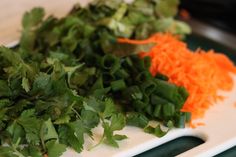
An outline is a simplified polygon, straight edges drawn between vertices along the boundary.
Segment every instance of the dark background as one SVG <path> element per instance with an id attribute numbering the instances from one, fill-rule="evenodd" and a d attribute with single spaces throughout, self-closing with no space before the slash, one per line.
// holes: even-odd
<path id="1" fill-rule="evenodd" d="M 224 30 L 233 34 L 236 35 L 236 0 L 181 0 L 181 3 L 180 8 L 183 8 L 189 12 L 191 16 L 192 17 L 201 21 L 209 24 Z"/>

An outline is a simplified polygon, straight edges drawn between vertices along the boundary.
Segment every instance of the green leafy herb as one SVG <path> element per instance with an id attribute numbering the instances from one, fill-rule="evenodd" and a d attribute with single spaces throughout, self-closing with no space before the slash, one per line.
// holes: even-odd
<path id="1" fill-rule="evenodd" d="M 46 144 L 48 155 L 50 157 L 58 157 L 62 155 L 64 151 L 65 153 L 66 149 L 66 146 L 57 142 L 58 141 L 52 140 L 46 143 Z"/>

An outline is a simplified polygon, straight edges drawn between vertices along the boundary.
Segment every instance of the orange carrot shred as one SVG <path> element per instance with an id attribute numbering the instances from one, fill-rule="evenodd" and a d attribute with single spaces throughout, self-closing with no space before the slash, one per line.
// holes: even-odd
<path id="1" fill-rule="evenodd" d="M 188 11 L 184 9 L 181 9 L 179 14 L 181 18 L 185 20 L 189 20 L 191 17 Z"/>
<path id="2" fill-rule="evenodd" d="M 209 107 L 213 105 L 217 101 L 222 100 L 225 98 L 216 91 L 220 90 L 231 91 L 234 82 L 230 73 L 236 74 L 236 67 L 225 54 L 218 53 L 213 50 L 205 51 L 201 49 L 198 49 L 194 52 L 188 49 L 187 44 L 180 40 L 175 36 L 168 33 L 158 33 L 145 40 L 118 39 L 118 42 L 122 43 L 131 44 L 142 44 L 155 43 L 155 46 L 152 47 L 149 52 L 140 52 L 139 56 L 141 57 L 150 56 L 151 60 L 151 64 L 150 71 L 154 77 L 158 72 L 169 77 L 169 81 L 177 85 L 185 87 L 189 93 L 189 96 L 182 109 L 182 111 L 192 112 L 192 119 L 202 118 Z"/>
<path id="3" fill-rule="evenodd" d="M 191 121 L 189 125 L 190 128 L 195 129 L 197 126 Z"/>
<path id="4" fill-rule="evenodd" d="M 205 126 L 205 123 L 201 122 L 196 123 L 197 126 Z"/>
<path id="5" fill-rule="evenodd" d="M 236 102 L 234 102 L 234 106 L 236 109 Z"/>

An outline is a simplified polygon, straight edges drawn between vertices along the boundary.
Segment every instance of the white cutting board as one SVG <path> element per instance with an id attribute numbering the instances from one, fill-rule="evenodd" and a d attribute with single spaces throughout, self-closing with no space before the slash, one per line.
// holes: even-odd
<path id="1" fill-rule="evenodd" d="M 135 127 L 127 127 L 118 133 L 127 135 L 129 139 L 119 142 L 119 148 L 115 148 L 105 145 L 101 145 L 89 151 L 87 149 L 98 142 L 99 138 L 101 138 L 103 132 L 101 128 L 97 128 L 94 130 L 95 136 L 95 142 L 93 142 L 87 138 L 86 143 L 84 147 L 84 151 L 79 154 L 75 153 L 73 150 L 69 150 L 62 155 L 62 157 L 93 157 L 97 156 L 108 157 L 126 157 L 133 156 L 172 140 L 182 136 L 187 136 L 187 135 L 199 137 L 206 142 L 179 155 L 181 157 L 188 157 L 199 156 L 203 157 L 208 156 L 212 156 L 224 151 L 225 150 L 236 145 L 236 127 L 235 123 L 236 117 L 236 76 L 233 76 L 235 84 L 231 92 L 220 92 L 227 97 L 225 100 L 217 103 L 208 110 L 204 118 L 196 120 L 195 122 L 202 122 L 206 124 L 203 126 L 199 126 L 194 129 L 189 128 L 181 129 L 174 129 L 167 134 L 166 136 L 159 138 L 149 134 L 145 133 L 140 129 Z"/>

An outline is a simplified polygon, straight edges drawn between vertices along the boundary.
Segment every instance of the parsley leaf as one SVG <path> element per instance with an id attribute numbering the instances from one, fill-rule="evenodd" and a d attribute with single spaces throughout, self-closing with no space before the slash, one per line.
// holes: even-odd
<path id="1" fill-rule="evenodd" d="M 20 157 L 15 154 L 14 153 L 14 149 L 13 151 L 11 147 L 4 146 L 0 146 L 0 156 L 3 157 Z"/>
<path id="2" fill-rule="evenodd" d="M 24 76 L 22 80 L 22 84 L 23 90 L 24 88 L 26 92 L 29 92 L 30 91 L 30 87 L 29 80 L 25 77 Z"/>
<path id="3" fill-rule="evenodd" d="M 63 125 L 59 127 L 59 135 L 60 143 L 62 143 L 73 148 L 75 151 L 80 152 L 82 151 L 82 146 L 84 141 L 81 140 L 83 140 L 83 134 L 80 134 L 80 136 L 79 138 L 77 134 L 76 134 L 74 129 L 69 126 L 65 125 Z M 81 138 L 82 138 L 82 139 L 78 139 Z M 80 132 L 82 133 L 84 132 Z"/>
<path id="4" fill-rule="evenodd" d="M 37 25 L 39 25 L 43 18 L 45 13 L 44 14 L 44 10 L 41 8 L 35 8 L 30 11 L 31 12 L 26 12 L 23 17 L 22 21 L 22 25 L 24 29 L 23 29 L 21 38 L 20 43 L 21 48 L 28 51 L 33 50 L 35 44 L 36 34 L 33 30 L 35 29 Z"/>
<path id="5" fill-rule="evenodd" d="M 41 121 L 35 117 L 34 112 L 36 110 L 30 109 L 32 110 L 25 110 L 21 115 L 17 121 L 17 123 L 21 125 L 23 128 L 25 132 L 27 142 L 34 145 L 39 145 L 40 141 L 40 139 L 39 135 L 40 131 Z"/>
<path id="6" fill-rule="evenodd" d="M 51 140 L 46 143 L 46 144 L 48 155 L 50 157 L 60 157 L 63 153 L 64 152 L 66 151 L 66 145 L 61 144 L 59 143 L 55 140 Z"/>
<path id="7" fill-rule="evenodd" d="M 117 135 L 119 134 L 114 135 L 114 131 L 120 130 L 124 128 L 126 124 L 124 115 L 120 113 L 117 114 L 114 114 L 111 116 L 111 120 L 110 124 L 107 122 L 103 122 L 104 132 L 103 137 L 104 135 L 104 141 L 105 143 L 115 147 L 118 147 L 118 145 L 116 141 L 119 140 L 128 138 L 124 135 Z"/>
<path id="8" fill-rule="evenodd" d="M 48 121 L 44 121 L 41 127 L 40 133 L 40 137 L 43 141 L 47 141 L 53 139 L 59 140 L 58 139 L 58 135 L 54 126 L 52 122 L 51 123 L 51 119 L 46 120 Z"/>
<path id="9" fill-rule="evenodd" d="M 7 82 L 3 80 L 0 80 L 0 97 L 4 97 L 4 96 L 8 97 L 11 96 L 12 92 L 11 94 L 11 90 L 7 84 Z"/>
<path id="10" fill-rule="evenodd" d="M 125 120 L 125 116 L 123 114 L 119 113 L 117 114 L 113 114 L 111 117 L 111 123 L 110 128 L 112 131 L 119 130 L 123 129 L 126 123 Z"/>
<path id="11" fill-rule="evenodd" d="M 100 119 L 99 115 L 95 112 L 88 110 L 82 110 L 81 113 L 81 119 L 84 125 L 91 129 L 95 127 L 99 124 L 100 120 Z"/>

